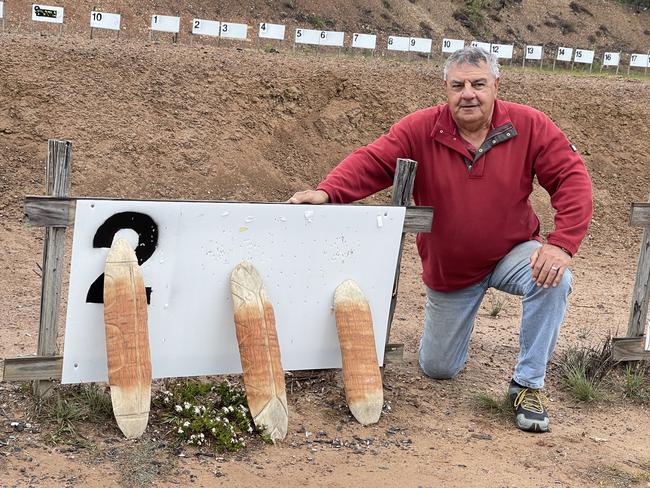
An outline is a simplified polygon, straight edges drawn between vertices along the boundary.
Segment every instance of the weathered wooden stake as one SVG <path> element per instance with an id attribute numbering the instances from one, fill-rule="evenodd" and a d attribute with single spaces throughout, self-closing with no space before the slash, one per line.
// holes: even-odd
<path id="1" fill-rule="evenodd" d="M 65 241 L 65 227 L 51 227 L 47 226 L 45 232 L 42 273 L 41 303 L 37 352 L 38 356 L 54 356 L 56 352 L 58 329 L 58 320 Z M 48 154 L 46 170 L 46 193 L 51 196 L 64 197 L 69 196 L 70 186 L 70 171 L 72 152 L 72 145 L 70 141 L 54 140 L 48 140 Z M 52 387 L 52 382 L 37 380 L 33 386 L 34 393 L 41 398 L 48 395 Z"/>
<path id="2" fill-rule="evenodd" d="M 415 179 L 417 164 L 414 160 L 399 158 L 397 164 L 393 185 L 391 204 L 399 206 L 408 206 L 410 202 L 412 195 Z M 386 345 L 388 346 L 390 335 L 390 331 L 397 300 L 401 260 L 404 238 L 404 234 L 402 234 L 395 276 L 388 319 L 388 323 L 386 337 Z"/>
<path id="3" fill-rule="evenodd" d="M 613 338 L 612 353 L 613 359 L 619 361 L 650 360 L 650 351 L 645 347 L 643 337 L 647 327 L 647 319 L 650 300 L 650 203 L 648 204 L 633 204 L 630 220 L 631 225 L 644 227 L 639 257 L 636 277 L 628 325 L 627 336 L 623 338 Z"/>

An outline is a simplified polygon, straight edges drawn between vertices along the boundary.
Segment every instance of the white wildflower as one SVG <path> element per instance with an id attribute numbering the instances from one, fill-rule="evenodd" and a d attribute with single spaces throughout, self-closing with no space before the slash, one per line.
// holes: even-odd
<path id="1" fill-rule="evenodd" d="M 175 411 L 177 412 L 181 412 L 183 409 L 181 405 L 175 405 Z"/>
<path id="2" fill-rule="evenodd" d="M 189 421 L 185 421 L 183 424 L 183 427 L 188 428 L 190 426 L 190 422 Z"/>
<path id="3" fill-rule="evenodd" d="M 180 434 L 182 434 L 184 432 L 182 428 L 180 427 L 179 427 L 177 432 Z"/>
<path id="4" fill-rule="evenodd" d="M 191 404 L 186 401 L 185 403 L 184 401 L 183 407 L 184 405 L 184 409 L 189 410 L 191 408 Z"/>

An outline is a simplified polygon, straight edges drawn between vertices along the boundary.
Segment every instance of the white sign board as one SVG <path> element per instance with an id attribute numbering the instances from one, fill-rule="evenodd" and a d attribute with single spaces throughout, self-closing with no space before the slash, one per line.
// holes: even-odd
<path id="1" fill-rule="evenodd" d="M 403 51 L 408 52 L 410 48 L 409 44 L 410 38 L 406 37 L 394 36 L 389 36 L 387 43 L 387 50 Z"/>
<path id="2" fill-rule="evenodd" d="M 0 1 L 0 18 L 4 18 L 4 2 Z"/>
<path id="3" fill-rule="evenodd" d="M 480 48 L 489 53 L 491 48 L 491 44 L 489 43 L 477 41 L 472 41 L 470 45 L 472 46 L 470 47 L 476 47 Z"/>
<path id="4" fill-rule="evenodd" d="M 573 52 L 573 48 L 565 47 L 559 47 L 557 53 L 556 60 L 561 61 L 569 61 L 569 63 L 572 59 Z"/>
<path id="5" fill-rule="evenodd" d="M 574 62 L 578 63 L 589 64 L 593 64 L 594 54 L 595 53 L 593 50 L 575 49 Z"/>
<path id="6" fill-rule="evenodd" d="M 374 50 L 376 47 L 376 35 L 370 34 L 357 33 L 353 33 L 352 38 L 352 48 L 370 49 Z"/>
<path id="7" fill-rule="evenodd" d="M 152 15 L 151 20 L 151 30 L 165 32 L 178 33 L 180 29 L 180 17 L 172 16 L 156 15 Z"/>
<path id="8" fill-rule="evenodd" d="M 491 52 L 497 56 L 497 58 L 506 59 L 513 59 L 513 45 L 497 44 L 491 44 Z"/>
<path id="9" fill-rule="evenodd" d="M 325 36 L 319 36 L 320 40 L 320 45 L 324 46 L 343 47 L 344 43 L 344 38 L 345 32 L 326 31 L 322 31 L 325 33 Z"/>
<path id="10" fill-rule="evenodd" d="M 603 66 L 618 66 L 620 62 L 620 53 L 618 52 L 605 52 L 603 56 Z"/>
<path id="11" fill-rule="evenodd" d="M 635 53 L 630 55 L 630 62 L 629 67 L 641 67 L 645 68 L 650 66 L 649 61 L 649 56 L 646 54 L 641 54 Z"/>
<path id="12" fill-rule="evenodd" d="M 320 40 L 322 34 L 323 38 L 325 35 L 324 31 L 315 30 L 309 29 L 297 28 L 295 32 L 295 44 L 303 44 L 320 45 Z"/>
<path id="13" fill-rule="evenodd" d="M 204 35 L 209 36 L 218 37 L 220 33 L 220 22 L 211 20 L 200 19 L 194 18 L 192 21 L 192 35 Z"/>
<path id="14" fill-rule="evenodd" d="M 285 25 L 278 24 L 264 23 L 260 23 L 259 28 L 258 37 L 261 38 L 271 39 L 278 40 L 284 40 L 285 34 Z"/>
<path id="15" fill-rule="evenodd" d="M 409 47 L 410 45 L 409 51 L 412 52 L 427 53 L 427 54 L 431 53 L 432 43 L 432 39 L 422 38 L 409 38 Z"/>
<path id="16" fill-rule="evenodd" d="M 535 45 L 527 45 L 525 49 L 524 55 L 526 60 L 541 60 L 543 56 L 543 46 Z"/>
<path id="17" fill-rule="evenodd" d="M 91 28 L 97 28 L 113 30 L 120 31 L 121 16 L 120 14 L 92 11 L 90 15 L 90 24 Z"/>
<path id="18" fill-rule="evenodd" d="M 229 275 L 239 262 L 251 262 L 262 276 L 274 310 L 283 366 L 287 370 L 334 368 L 342 366 L 333 305 L 335 288 L 345 280 L 354 279 L 368 299 L 373 320 L 377 357 L 382 366 L 393 283 L 405 213 L 405 207 L 354 205 L 309 205 L 200 202 L 97 200 L 78 199 L 76 207 L 66 324 L 62 383 L 107 381 L 107 365 L 103 319 L 103 271 L 109 246 L 116 238 L 126 238 L 136 250 L 150 298 L 148 309 L 149 339 L 154 378 L 239 373 L 241 366 L 234 324 Z"/>
<path id="19" fill-rule="evenodd" d="M 248 25 L 246 24 L 221 22 L 221 38 L 227 38 L 245 40 L 247 39 L 247 33 Z"/>
<path id="20" fill-rule="evenodd" d="M 54 23 L 63 23 L 64 17 L 64 8 L 62 7 L 44 5 L 32 4 L 32 20 L 36 21 Z"/>
<path id="21" fill-rule="evenodd" d="M 442 44 L 442 53 L 452 53 L 456 51 L 464 48 L 465 42 L 464 40 L 448 39 L 443 39 Z"/>

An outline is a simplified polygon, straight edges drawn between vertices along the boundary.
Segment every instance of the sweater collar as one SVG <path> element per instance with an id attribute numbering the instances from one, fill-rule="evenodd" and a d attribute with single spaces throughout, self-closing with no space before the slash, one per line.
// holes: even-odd
<path id="1" fill-rule="evenodd" d="M 431 134 L 433 138 L 440 135 L 445 134 L 449 135 L 458 133 L 458 129 L 452 115 L 448 104 L 444 104 L 441 115 L 436 122 Z M 512 125 L 506 103 L 496 98 L 492 118 L 492 128 L 498 128 L 507 124 Z"/>

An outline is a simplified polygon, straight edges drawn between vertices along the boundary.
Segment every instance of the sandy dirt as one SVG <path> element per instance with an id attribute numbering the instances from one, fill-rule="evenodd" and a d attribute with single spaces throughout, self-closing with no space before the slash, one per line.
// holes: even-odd
<path id="1" fill-rule="evenodd" d="M 297 190 L 313 186 L 349 151 L 374 139 L 400 117 L 416 109 L 444 101 L 438 60 L 429 62 L 284 52 L 272 53 L 234 46 L 196 45 L 124 39 L 119 41 L 9 33 L 0 38 L 0 358 L 30 355 L 36 351 L 43 230 L 22 225 L 24 195 L 43 194 L 47 138 L 64 138 L 73 142 L 72 196 L 139 198 L 281 201 Z M 417 367 L 416 355 L 423 314 L 424 293 L 413 235 L 405 243 L 398 303 L 390 341 L 405 345 L 404 361 L 385 367 L 385 408 L 378 425 L 363 428 L 347 412 L 340 371 L 287 376 L 290 417 L 288 438 L 274 447 L 258 443 L 237 454 L 205 455 L 193 448 L 173 451 L 155 421 L 140 441 L 124 441 L 115 425 L 79 424 L 82 445 L 70 445 L 52 440 L 52 425 L 40 415 L 24 385 L 0 383 L 0 486 L 185 486 L 341 486 L 360 485 L 534 487 L 563 486 L 650 486 L 649 404 L 624 398 L 614 390 L 606 401 L 589 406 L 571 398 L 552 364 L 546 386 L 553 431 L 540 436 L 519 432 L 512 423 L 474 406 L 477 392 L 498 396 L 505 390 L 516 358 L 520 304 L 509 297 L 499 318 L 490 318 L 491 301 L 487 298 L 478 315 L 468 365 L 452 382 L 427 379 Z M 531 105 L 549 114 L 567 133 L 584 157 L 594 183 L 595 211 L 590 233 L 572 264 L 576 282 L 557 351 L 600 343 L 607 335 L 625 335 L 642 232 L 628 225 L 630 203 L 647 201 L 650 185 L 650 84 L 647 79 L 506 69 L 501 85 L 501 98 Z M 552 212 L 545 192 L 537 190 L 532 199 L 547 231 L 552 227 Z M 387 202 L 385 192 L 369 202 Z"/>

